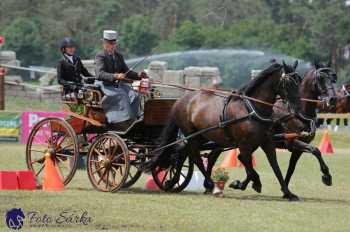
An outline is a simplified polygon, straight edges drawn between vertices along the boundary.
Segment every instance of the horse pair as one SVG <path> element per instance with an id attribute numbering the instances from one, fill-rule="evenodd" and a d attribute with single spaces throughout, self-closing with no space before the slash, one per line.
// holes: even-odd
<path id="1" fill-rule="evenodd" d="M 292 67 L 283 63 L 283 65 L 276 63 L 264 70 L 237 93 L 227 98 L 219 95 L 203 92 L 193 92 L 186 95 L 177 101 L 173 107 L 169 123 L 165 129 L 162 138 L 161 147 L 176 140 L 180 132 L 187 136 L 218 124 L 223 126 L 191 138 L 180 151 L 184 160 L 186 156 L 190 157 L 205 177 L 204 185 L 206 189 L 212 190 L 214 185 L 210 175 L 215 162 L 223 150 L 228 147 L 237 147 L 240 151 L 239 159 L 245 166 L 247 177 L 243 182 L 235 181 L 231 186 L 238 189 L 245 190 L 250 181 L 254 182 L 252 186 L 255 191 L 261 192 L 262 185 L 258 174 L 252 167 L 252 154 L 259 146 L 263 149 L 274 172 L 280 184 L 284 197 L 290 200 L 298 200 L 298 197 L 289 190 L 288 185 L 289 181 L 284 179 L 278 164 L 275 150 L 276 144 L 273 138 L 274 131 L 273 108 L 277 108 L 291 116 L 281 116 L 287 120 L 278 120 L 280 124 L 284 123 L 296 125 L 303 125 L 299 127 L 304 129 L 304 121 L 309 122 L 309 118 L 300 112 L 302 111 L 300 99 L 299 88 L 301 77 L 295 72 L 297 61 Z M 304 87 L 316 92 L 313 96 L 332 95 L 332 83 L 330 75 L 326 75 L 324 70 L 313 70 L 303 79 Z M 163 150 L 151 160 L 151 166 L 158 165 L 166 168 L 170 163 L 170 154 L 180 148 L 176 147 L 169 147 Z M 206 170 L 203 164 L 200 154 L 201 146 L 209 141 L 217 143 L 217 148 L 211 151 L 208 157 L 208 165 Z M 308 145 L 300 141 L 284 143 L 289 149 L 302 150 L 310 149 Z M 288 103 L 288 107 L 272 106 L 276 101 L 278 95 Z M 323 167 L 324 175 L 328 174 L 327 178 L 331 179 L 327 169 Z"/>

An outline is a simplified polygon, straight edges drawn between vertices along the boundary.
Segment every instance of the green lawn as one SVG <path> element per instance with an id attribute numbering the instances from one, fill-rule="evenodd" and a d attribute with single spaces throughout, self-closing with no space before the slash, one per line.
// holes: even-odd
<path id="1" fill-rule="evenodd" d="M 64 192 L 22 191 L 0 191 L 0 215 L 4 215 L 7 209 L 19 207 L 26 211 L 37 211 L 51 215 L 55 215 L 59 212 L 66 209 L 85 209 L 94 221 L 88 225 L 68 226 L 63 227 L 31 228 L 25 224 L 21 231 L 170 231 L 297 231 L 350 231 L 350 157 L 348 153 L 350 134 L 343 133 L 331 134 L 335 148 L 335 154 L 331 156 L 325 156 L 325 161 L 329 165 L 333 179 L 334 186 L 328 187 L 322 185 L 318 162 L 308 154 L 301 159 L 291 184 L 291 190 L 302 198 L 300 202 L 289 202 L 282 199 L 279 185 L 270 168 L 265 157 L 261 151 L 257 151 L 257 170 L 260 175 L 263 185 L 262 194 L 255 193 L 250 187 L 244 192 L 229 189 L 225 190 L 225 198 L 221 199 L 199 193 L 189 193 L 171 194 L 145 191 L 141 189 L 145 182 L 145 178 L 138 182 L 135 187 L 114 194 L 97 192 L 90 186 L 85 170 L 79 170 L 73 180 Z M 22 145 L 5 143 L 0 144 L 1 152 L 0 170 L 15 169 L 25 169 L 24 153 L 25 147 Z M 244 169 L 239 168 L 231 170 L 231 180 L 242 179 L 245 175 Z M 281 151 L 278 155 L 283 173 L 286 169 L 289 155 Z M 0 231 L 7 231 L 4 220 L 0 219 Z"/>
<path id="2" fill-rule="evenodd" d="M 5 110 L 8 111 L 55 111 L 59 111 L 61 102 L 44 101 L 46 100 L 41 101 L 30 99 L 19 97 L 12 97 L 8 96 L 5 100 Z"/>

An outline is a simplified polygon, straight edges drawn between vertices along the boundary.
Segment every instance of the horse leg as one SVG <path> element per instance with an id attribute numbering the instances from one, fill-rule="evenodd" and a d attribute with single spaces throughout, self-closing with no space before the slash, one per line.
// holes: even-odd
<path id="1" fill-rule="evenodd" d="M 323 173 L 322 180 L 322 181 L 325 185 L 330 186 L 332 185 L 332 177 L 330 174 L 329 169 L 322 157 L 321 153 L 318 148 L 315 147 L 309 144 L 303 142 L 299 140 L 294 140 L 293 143 L 293 148 L 297 149 L 297 150 L 306 152 L 310 153 L 316 157 L 319 163 L 321 172 Z M 289 180 L 287 181 L 286 179 L 287 184 L 288 184 Z"/>
<path id="2" fill-rule="evenodd" d="M 300 199 L 295 195 L 296 194 L 291 193 L 286 184 L 283 177 L 277 161 L 276 152 L 272 142 L 268 140 L 268 141 L 264 143 L 261 147 L 265 153 L 271 166 L 273 170 L 275 175 L 280 183 L 281 189 L 284 195 L 283 194 L 283 198 L 286 198 L 290 200 L 291 201 L 296 201 Z"/>
<path id="3" fill-rule="evenodd" d="M 204 184 L 203 184 L 205 189 L 214 189 L 214 183 L 211 178 L 211 173 L 208 173 L 205 167 L 204 166 L 203 161 L 200 155 L 200 150 L 199 152 L 198 146 L 194 146 L 193 144 L 189 143 L 187 146 L 187 153 L 192 160 L 196 165 L 205 178 Z"/>
<path id="4" fill-rule="evenodd" d="M 240 148 L 241 153 L 238 157 L 238 159 L 243 163 L 247 175 L 246 179 L 242 182 L 238 180 L 233 181 L 229 186 L 230 187 L 236 189 L 245 190 L 250 181 L 253 181 L 253 188 L 256 192 L 261 193 L 262 186 L 259 175 L 258 174 L 254 169 L 252 163 L 252 152 L 257 149 L 253 149 L 253 151 L 245 151 L 245 149 L 244 148 Z"/>
<path id="5" fill-rule="evenodd" d="M 287 172 L 285 179 L 286 185 L 289 186 L 290 181 L 291 177 L 293 174 L 295 170 L 296 165 L 298 161 L 301 156 L 302 152 L 300 151 L 293 151 L 291 155 Z"/>
<path id="6" fill-rule="evenodd" d="M 212 170 L 216 162 L 222 151 L 222 149 L 215 149 L 211 151 L 208 156 L 207 172 L 210 176 L 212 172 Z M 212 188 L 210 189 L 206 189 L 206 193 L 211 193 L 213 189 Z M 209 185 L 211 184 L 206 183 L 207 181 L 206 179 L 204 185 L 204 186 Z"/>
<path id="7" fill-rule="evenodd" d="M 245 180 L 241 182 L 240 180 L 234 180 L 229 186 L 230 188 L 237 189 L 244 191 L 249 183 L 252 179 L 251 178 L 251 172 L 248 170 L 244 160 L 241 155 L 240 153 L 238 156 L 238 160 L 244 165 L 246 173 L 246 178 Z"/>

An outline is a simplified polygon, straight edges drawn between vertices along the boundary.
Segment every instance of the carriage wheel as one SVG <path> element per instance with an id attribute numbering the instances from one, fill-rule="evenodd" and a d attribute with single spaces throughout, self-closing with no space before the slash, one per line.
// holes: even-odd
<path id="1" fill-rule="evenodd" d="M 37 123 L 32 130 L 29 136 L 26 148 L 26 161 L 28 169 L 33 171 L 36 177 L 38 188 L 40 188 L 45 166 L 45 154 L 49 153 L 57 168 L 58 172 L 61 177 L 64 184 L 67 185 L 71 180 L 76 172 L 79 152 L 78 140 L 74 130 L 66 121 L 60 118 L 45 118 Z"/>
<path id="2" fill-rule="evenodd" d="M 107 133 L 98 137 L 92 144 L 88 152 L 87 161 L 87 170 L 89 179 L 92 185 L 98 190 L 105 192 L 113 192 L 117 191 L 122 188 L 128 176 L 129 170 L 129 152 L 127 147 L 123 140 L 117 135 L 112 133 Z"/>
<path id="3" fill-rule="evenodd" d="M 136 155 L 133 154 L 132 156 L 131 153 L 129 157 L 130 159 L 129 163 L 130 165 L 128 176 L 123 186 L 123 188 L 127 188 L 130 187 L 136 183 L 141 176 L 143 172 L 140 167 L 145 161 L 145 158 L 137 158 Z"/>
<path id="4" fill-rule="evenodd" d="M 186 188 L 190 181 L 192 177 L 194 168 L 194 164 L 192 160 L 190 158 L 186 157 L 186 158 L 182 165 L 181 166 L 180 164 L 181 168 L 177 168 L 176 162 L 182 162 L 178 159 L 174 160 L 168 169 L 163 169 L 159 167 L 154 168 L 152 171 L 152 176 L 155 182 L 160 189 L 167 192 L 180 192 L 184 190 Z M 180 180 L 175 182 L 174 178 L 177 173 L 180 173 Z"/>

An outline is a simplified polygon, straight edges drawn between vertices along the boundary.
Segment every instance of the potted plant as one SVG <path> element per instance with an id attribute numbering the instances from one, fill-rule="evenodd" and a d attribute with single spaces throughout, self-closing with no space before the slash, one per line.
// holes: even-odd
<path id="1" fill-rule="evenodd" d="M 223 197 L 223 192 L 225 185 L 229 178 L 229 173 L 224 169 L 226 168 L 218 167 L 220 168 L 215 168 L 212 173 L 212 178 L 215 184 L 215 186 L 213 192 L 214 195 L 219 197 Z"/>

